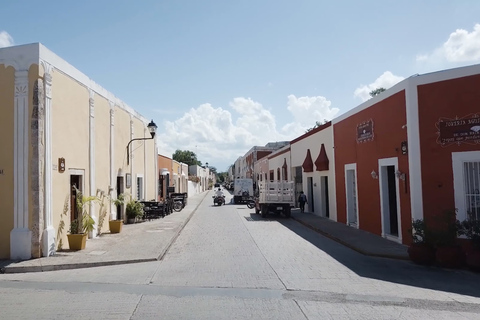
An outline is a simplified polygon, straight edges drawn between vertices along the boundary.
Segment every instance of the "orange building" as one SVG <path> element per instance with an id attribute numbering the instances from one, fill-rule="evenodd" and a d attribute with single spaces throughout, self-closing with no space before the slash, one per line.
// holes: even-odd
<path id="1" fill-rule="evenodd" d="M 411 77 L 332 121 L 334 134 L 334 151 L 338 221 L 377 234 L 394 241 L 407 244 L 411 241 L 408 234 L 412 219 L 427 219 L 441 214 L 447 210 L 457 210 L 457 218 L 464 221 L 469 211 L 480 218 L 480 105 L 480 65 L 460 68 Z"/>

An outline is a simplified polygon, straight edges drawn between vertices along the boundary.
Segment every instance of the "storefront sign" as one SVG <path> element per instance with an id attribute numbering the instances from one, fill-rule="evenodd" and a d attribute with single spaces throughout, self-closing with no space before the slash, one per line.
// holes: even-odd
<path id="1" fill-rule="evenodd" d="M 466 143 L 473 144 L 480 144 L 480 114 L 472 114 L 459 119 L 452 119 L 440 118 L 436 125 L 438 130 L 437 134 L 438 134 L 437 142 L 443 146 L 454 144 Z"/>
<path id="2" fill-rule="evenodd" d="M 357 125 L 357 142 L 360 143 L 369 141 L 373 141 L 374 137 L 373 126 L 373 120 L 371 119 L 369 120 L 364 122 Z"/>

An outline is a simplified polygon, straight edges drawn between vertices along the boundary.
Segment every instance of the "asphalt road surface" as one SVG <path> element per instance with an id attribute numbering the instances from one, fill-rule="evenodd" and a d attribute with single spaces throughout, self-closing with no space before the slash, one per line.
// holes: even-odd
<path id="1" fill-rule="evenodd" d="M 212 197 L 207 195 L 162 261 L 105 267 L 36 273 L 0 275 L 0 319 L 270 319 L 480 319 L 480 275 L 463 270 L 448 270 L 417 266 L 409 262 L 364 256 L 310 230 L 288 218 L 272 216 L 265 220 L 244 205 L 228 204 L 214 208 Z"/>

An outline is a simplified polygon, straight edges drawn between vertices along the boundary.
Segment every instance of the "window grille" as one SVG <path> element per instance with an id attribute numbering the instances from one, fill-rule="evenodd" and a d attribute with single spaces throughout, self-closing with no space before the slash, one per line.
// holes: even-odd
<path id="1" fill-rule="evenodd" d="M 467 217 L 469 217 L 477 220 L 480 219 L 480 162 L 464 162 L 464 173 L 465 191 L 466 211 Z"/>
<path id="2" fill-rule="evenodd" d="M 143 177 L 137 177 L 137 200 L 144 200 L 143 197 Z"/>

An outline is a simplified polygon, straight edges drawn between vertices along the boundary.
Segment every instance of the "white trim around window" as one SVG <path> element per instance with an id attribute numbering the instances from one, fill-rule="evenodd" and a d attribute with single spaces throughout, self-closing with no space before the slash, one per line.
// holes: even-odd
<path id="1" fill-rule="evenodd" d="M 461 222 L 467 218 L 466 211 L 467 208 L 466 201 L 465 178 L 464 173 L 464 164 L 471 162 L 480 162 L 480 151 L 469 151 L 465 152 L 452 152 L 452 161 L 453 179 L 454 191 L 455 207 L 457 210 L 457 217 Z"/>

